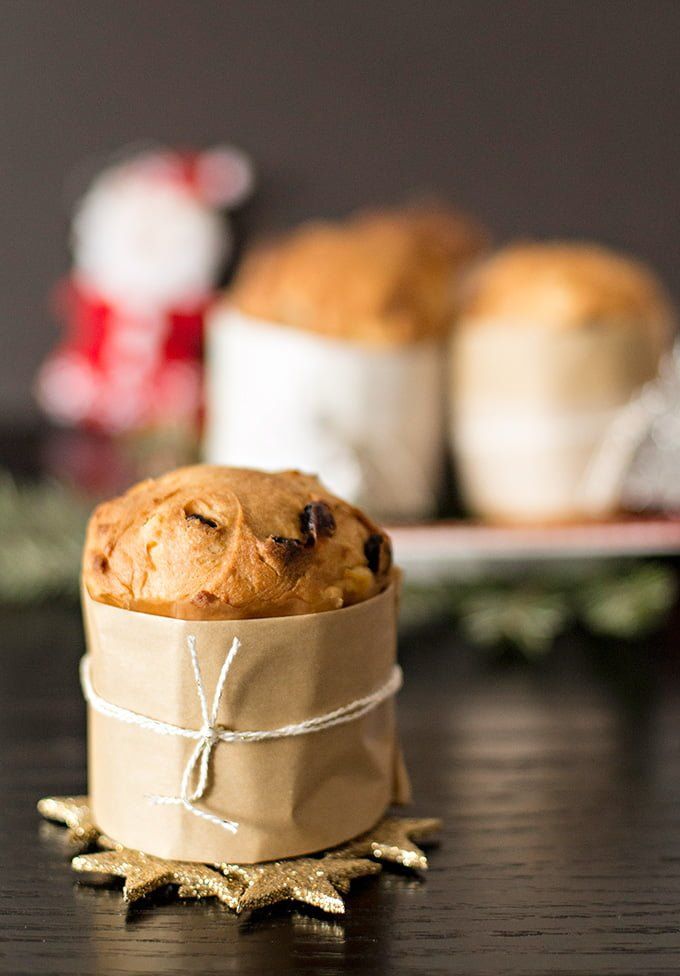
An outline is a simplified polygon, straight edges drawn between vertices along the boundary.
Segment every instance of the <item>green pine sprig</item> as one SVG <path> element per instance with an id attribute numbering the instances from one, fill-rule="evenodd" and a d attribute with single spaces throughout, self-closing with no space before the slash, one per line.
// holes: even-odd
<path id="1" fill-rule="evenodd" d="M 71 490 L 54 482 L 17 483 L 9 474 L 0 471 L 0 602 L 12 604 L 28 604 L 59 596 L 77 596 L 80 561 L 89 506 Z"/>
<path id="2" fill-rule="evenodd" d="M 580 618 L 593 632 L 617 638 L 630 639 L 643 636 L 655 630 L 674 603 L 678 589 L 677 577 L 668 565 L 658 564 L 634 565 L 616 574 L 600 576 L 576 593 L 576 609 Z"/>
<path id="3" fill-rule="evenodd" d="M 487 579 L 433 584 L 429 586 L 406 584 L 402 600 L 402 622 L 409 627 L 435 618 L 452 620 L 471 643 L 483 647 L 496 647 L 510 644 L 529 657 L 538 657 L 549 650 L 558 636 L 578 622 L 597 635 L 634 641 L 661 627 L 678 595 L 678 580 L 674 568 L 666 563 L 628 562 L 605 567 L 597 566 L 576 575 L 572 572 L 553 573 L 539 578 L 523 576 L 513 581 Z"/>

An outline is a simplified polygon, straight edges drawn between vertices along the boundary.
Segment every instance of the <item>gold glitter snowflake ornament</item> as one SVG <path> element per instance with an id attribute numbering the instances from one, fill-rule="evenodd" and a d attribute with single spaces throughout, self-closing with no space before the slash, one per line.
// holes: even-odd
<path id="1" fill-rule="evenodd" d="M 37 804 L 42 817 L 62 823 L 68 828 L 66 836 L 70 847 L 80 852 L 96 846 L 101 850 L 95 853 L 81 853 L 72 860 L 73 870 L 85 876 L 101 875 L 124 878 L 123 899 L 131 905 L 167 885 L 175 886 L 179 899 L 198 899 L 215 898 L 223 905 L 238 913 L 258 909 L 284 901 L 298 902 L 335 915 L 345 912 L 343 896 L 348 892 L 353 879 L 381 872 L 379 861 L 397 864 L 414 871 L 427 870 L 427 858 L 415 842 L 427 839 L 441 827 L 441 821 L 434 819 L 387 817 L 365 834 L 318 857 L 301 857 L 249 865 L 228 864 L 210 865 L 164 859 L 126 848 L 102 833 L 93 822 L 87 796 L 45 798 Z"/>
<path id="2" fill-rule="evenodd" d="M 93 846 L 99 840 L 100 832 L 92 821 L 88 796 L 68 796 L 66 797 L 50 797 L 39 800 L 37 806 L 38 812 L 46 819 L 64 824 L 67 828 L 66 837 L 68 843 L 75 851 L 84 851 Z"/>
<path id="3" fill-rule="evenodd" d="M 325 856 L 321 858 L 299 858 L 249 865 L 221 864 L 220 868 L 225 875 L 242 883 L 243 891 L 236 908 L 237 912 L 261 908 L 282 901 L 292 900 L 310 905 L 332 914 L 341 914 L 345 912 L 344 902 L 340 894 L 347 893 L 352 879 L 378 873 L 381 869 L 380 865 L 366 859 L 350 858 L 340 860 Z"/>
<path id="4" fill-rule="evenodd" d="M 124 878 L 123 899 L 130 904 L 167 885 L 179 885 L 178 897 L 195 898 L 205 898 L 214 897 L 229 908 L 236 909 L 243 889 L 243 885 L 204 865 L 188 862 L 166 860 L 132 850 L 123 849 L 79 856 L 73 859 L 72 866 L 75 871 L 93 874 L 109 875 Z"/>
<path id="5" fill-rule="evenodd" d="M 337 858 L 365 857 L 370 856 L 380 861 L 395 863 L 412 870 L 426 871 L 428 867 L 427 857 L 414 840 L 424 841 L 429 839 L 441 829 L 441 820 L 434 818 L 416 818 L 386 817 L 371 830 L 328 853 L 330 857 Z"/>

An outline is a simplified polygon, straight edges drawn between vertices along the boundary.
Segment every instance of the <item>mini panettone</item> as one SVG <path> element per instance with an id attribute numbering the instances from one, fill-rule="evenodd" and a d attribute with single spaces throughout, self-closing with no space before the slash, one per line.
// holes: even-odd
<path id="1" fill-rule="evenodd" d="M 392 578 L 390 541 L 366 515 L 326 491 L 316 478 L 293 471 L 274 473 L 200 465 L 177 470 L 157 479 L 142 482 L 117 499 L 101 504 L 91 517 L 84 554 L 83 582 L 92 599 L 126 609 L 185 619 L 239 619 L 303 614 L 337 609 L 363 601 L 383 591 Z"/>
<path id="2" fill-rule="evenodd" d="M 624 324 L 634 322 L 641 331 L 649 333 L 652 347 L 658 349 L 666 344 L 673 322 L 671 304 L 657 276 L 641 262 L 596 244 L 550 242 L 519 244 L 508 247 L 480 266 L 468 279 L 462 301 L 461 316 L 464 323 L 471 326 L 491 319 L 517 325 L 532 323 L 555 329 L 590 327 L 618 322 Z"/>
<path id="3" fill-rule="evenodd" d="M 471 511 L 494 518 L 525 521 L 564 520 L 611 515 L 618 508 L 624 458 L 609 446 L 620 437 L 623 412 L 647 382 L 656 376 L 662 354 L 669 347 L 673 326 L 672 306 L 656 276 L 640 262 L 593 244 L 557 243 L 516 244 L 503 250 L 477 269 L 468 281 L 451 351 L 452 444 L 463 493 Z"/>
<path id="4" fill-rule="evenodd" d="M 229 290 L 210 316 L 208 337 L 205 459 L 241 467 L 294 468 L 316 471 L 331 490 L 382 519 L 409 520 L 432 516 L 439 506 L 446 452 L 445 419 L 446 343 L 456 316 L 462 274 L 485 247 L 486 235 L 476 222 L 444 207 L 416 207 L 359 213 L 343 220 L 308 223 L 247 254 Z"/>
<path id="5" fill-rule="evenodd" d="M 197 464 L 139 484 L 124 495 L 98 507 L 91 518 L 84 553 L 82 595 L 88 653 L 81 663 L 81 681 L 88 708 L 88 789 L 93 818 L 100 830 L 123 847 L 163 858 L 207 864 L 251 864 L 328 850 L 372 828 L 393 802 L 405 802 L 411 795 L 397 735 L 394 698 L 403 683 L 397 657 L 397 600 L 399 575 L 392 565 L 389 539 L 368 517 L 325 490 L 316 478 L 293 471 L 272 473 Z"/>
<path id="6" fill-rule="evenodd" d="M 486 234 L 474 220 L 442 207 L 417 207 L 360 213 L 343 222 L 311 222 L 280 239 L 254 250 L 245 260 L 226 299 L 235 308 L 252 317 L 371 346 L 401 345 L 446 336 L 452 324 L 458 300 L 458 273 L 486 247 Z"/>

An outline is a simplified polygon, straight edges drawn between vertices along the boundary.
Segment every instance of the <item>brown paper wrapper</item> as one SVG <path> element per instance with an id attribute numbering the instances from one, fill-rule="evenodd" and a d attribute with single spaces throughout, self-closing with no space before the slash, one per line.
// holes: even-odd
<path id="1" fill-rule="evenodd" d="M 396 732 L 394 699 L 388 699 L 362 718 L 315 733 L 295 737 L 247 743 L 218 742 L 212 750 L 208 788 L 197 807 L 240 824 L 235 834 L 193 815 L 180 805 L 153 805 L 149 795 L 179 796 L 182 775 L 197 740 L 164 735 L 105 716 L 88 707 L 88 751 L 89 793 L 95 821 L 102 831 L 126 846 L 165 858 L 210 863 L 249 863 L 301 855 L 337 845 L 372 827 L 391 802 L 406 802 L 411 796 Z M 211 702 L 220 669 L 234 636 L 242 642 L 223 691 L 217 722 L 234 731 L 268 730 L 320 716 L 375 691 L 386 682 L 396 658 L 396 586 L 392 587 L 371 600 L 341 610 L 301 616 L 231 621 L 187 621 L 125 610 L 95 602 L 84 592 L 83 601 L 92 685 L 97 694 L 111 703 L 157 720 L 194 730 L 202 728 L 201 712 L 186 638 L 194 634 L 207 700 Z"/>

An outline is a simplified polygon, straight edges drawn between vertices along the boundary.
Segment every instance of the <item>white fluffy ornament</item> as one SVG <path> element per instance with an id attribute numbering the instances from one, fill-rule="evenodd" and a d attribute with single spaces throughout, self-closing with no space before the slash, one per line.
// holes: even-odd
<path id="1" fill-rule="evenodd" d="M 249 159 L 236 148 L 221 147 L 191 157 L 167 152 L 148 153 L 105 170 L 95 181 L 79 205 L 73 223 L 74 272 L 84 285 L 115 305 L 148 312 L 192 303 L 210 291 L 231 247 L 231 233 L 218 210 L 236 206 L 250 193 L 254 181 Z"/>

